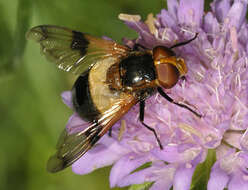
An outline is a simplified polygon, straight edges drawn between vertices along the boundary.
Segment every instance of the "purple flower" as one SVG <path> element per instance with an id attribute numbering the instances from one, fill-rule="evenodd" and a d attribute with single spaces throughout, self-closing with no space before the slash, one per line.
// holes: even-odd
<path id="1" fill-rule="evenodd" d="M 148 182 L 154 182 L 150 190 L 168 190 L 172 187 L 176 190 L 191 189 L 193 175 L 198 175 L 196 168 L 208 158 L 207 156 L 210 149 L 216 151 L 216 160 L 211 170 L 207 186 L 208 190 L 221 190 L 225 188 L 232 190 L 243 190 L 248 189 L 248 78 L 248 26 L 245 18 L 247 7 L 247 0 L 215 0 L 211 5 L 211 12 L 203 13 L 204 0 L 167 0 L 168 10 L 163 10 L 154 18 L 150 13 L 145 23 L 141 21 L 139 16 L 135 16 L 120 14 L 120 18 L 131 28 L 139 33 L 138 39 L 132 40 L 124 39 L 124 43 L 132 47 L 136 42 L 148 48 L 158 45 L 169 46 L 193 37 L 195 33 L 199 33 L 197 39 L 187 45 L 175 48 L 176 54 L 185 59 L 189 70 L 185 80 L 181 81 L 174 87 L 166 92 L 177 101 L 186 103 L 196 108 L 204 117 L 198 118 L 188 111 L 168 102 L 158 95 L 148 98 L 144 122 L 155 129 L 165 149 L 160 149 L 152 133 L 141 125 L 138 120 L 139 108 L 134 107 L 117 123 L 113 126 L 112 137 L 106 135 L 99 141 L 98 145 L 90 150 L 81 158 L 72 165 L 72 169 L 75 173 L 84 174 L 105 166 L 113 165 L 110 175 L 110 187 L 116 186 L 120 187 Z M 73 130 L 85 125 L 75 112 L 71 117 L 67 125 L 67 130 Z M 65 92 L 62 96 L 66 104 L 71 108 L 71 92 Z M 145 163 L 147 168 L 136 170 Z"/>

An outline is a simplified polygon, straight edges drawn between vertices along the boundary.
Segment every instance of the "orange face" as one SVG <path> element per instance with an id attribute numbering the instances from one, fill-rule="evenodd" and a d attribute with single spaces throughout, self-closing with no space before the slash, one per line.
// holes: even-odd
<path id="1" fill-rule="evenodd" d="M 157 74 L 158 80 L 159 85 L 165 88 L 172 88 L 178 81 L 180 77 L 184 76 L 187 72 L 187 67 L 182 58 L 178 58 L 176 57 L 174 52 L 170 49 L 162 46 L 158 46 L 153 49 L 153 54 L 154 62 Z"/>

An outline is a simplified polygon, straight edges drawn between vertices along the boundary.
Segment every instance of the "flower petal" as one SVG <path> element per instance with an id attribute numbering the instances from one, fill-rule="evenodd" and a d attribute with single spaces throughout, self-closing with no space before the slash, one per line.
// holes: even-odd
<path id="1" fill-rule="evenodd" d="M 160 178 L 155 181 L 155 182 L 150 189 L 151 190 L 169 190 L 173 184 L 173 180 L 175 173 L 176 169 L 175 165 L 170 164 L 165 166 L 158 168 L 154 170 L 155 174 L 160 175 Z"/>
<path id="2" fill-rule="evenodd" d="M 230 27 L 234 26 L 239 32 L 239 30 L 241 26 L 244 22 L 246 14 L 247 6 L 247 4 L 239 1 L 236 1 L 232 6 L 229 11 L 226 19 L 225 20 L 226 27 L 230 28 Z"/>
<path id="3" fill-rule="evenodd" d="M 241 149 L 240 142 L 240 140 L 242 136 L 243 135 L 237 132 L 239 131 L 236 131 L 232 132 L 227 132 L 225 133 L 223 138 L 224 138 L 226 142 L 234 147 L 239 148 L 237 149 Z"/>
<path id="4" fill-rule="evenodd" d="M 246 151 L 248 151 L 248 130 L 247 128 L 244 134 L 243 134 L 240 140 L 240 144 L 242 149 Z"/>
<path id="5" fill-rule="evenodd" d="M 138 154 L 133 153 L 129 153 L 121 158 L 118 162 L 115 163 L 111 170 L 110 177 L 110 186 L 111 188 L 115 186 L 120 183 L 121 183 L 121 180 L 131 172 L 145 163 L 149 161 L 149 160 L 148 156 L 136 155 Z"/>
<path id="6" fill-rule="evenodd" d="M 190 189 L 191 181 L 193 173 L 194 173 L 195 167 L 194 167 L 190 164 L 182 164 L 176 171 L 174 178 L 173 185 L 173 190 L 186 190 Z"/>
<path id="7" fill-rule="evenodd" d="M 108 135 L 105 135 L 95 147 L 87 152 L 87 153 L 72 165 L 72 169 L 75 173 L 83 175 L 91 172 L 99 168 L 107 166 L 112 164 L 119 159 L 120 159 L 121 156 L 125 155 L 128 151 L 122 147 L 119 143 L 112 138 L 108 137 Z"/>
<path id="8" fill-rule="evenodd" d="M 66 128 L 68 132 L 68 133 L 72 134 L 70 133 L 75 133 L 81 131 L 82 131 L 91 124 L 89 124 L 89 123 L 81 119 L 77 113 L 73 113 L 75 114 L 71 115 L 67 123 Z"/>
<path id="9" fill-rule="evenodd" d="M 183 156 L 180 156 L 180 153 L 178 153 L 178 148 L 177 146 L 169 145 L 165 147 L 164 148 L 163 150 L 157 149 L 152 150 L 151 154 L 152 153 L 156 158 L 157 156 L 157 158 L 170 163 L 181 162 L 185 159 L 181 157 Z"/>
<path id="10" fill-rule="evenodd" d="M 246 151 L 247 152 L 241 151 L 239 154 L 239 158 L 241 158 L 242 162 L 242 164 L 245 170 L 246 170 L 247 167 L 248 169 L 248 152 Z"/>
<path id="11" fill-rule="evenodd" d="M 177 17 L 177 13 L 178 5 L 179 7 L 178 1 L 174 0 L 167 0 L 167 5 L 169 13 L 173 16 L 174 19 L 178 18 Z"/>
<path id="12" fill-rule="evenodd" d="M 137 43 L 144 46 L 145 47 L 149 48 L 153 48 L 154 46 L 157 42 L 156 38 L 151 34 L 148 27 L 143 23 L 139 21 L 130 21 L 124 20 L 126 25 L 132 29 L 139 33 L 140 37 L 138 39 Z"/>
<path id="13" fill-rule="evenodd" d="M 179 152 L 180 148 L 184 145 L 179 146 L 175 145 L 169 145 L 165 147 L 164 148 L 163 150 L 157 149 L 152 150 L 151 153 L 154 156 L 163 161 L 171 163 L 182 163 L 194 160 L 195 158 L 199 158 L 197 157 L 201 152 L 201 148 L 196 148 L 192 147 L 182 152 Z"/>
<path id="14" fill-rule="evenodd" d="M 163 9 L 162 11 L 161 9 L 161 15 L 160 13 L 161 21 L 164 27 L 175 28 L 177 24 L 175 20 L 170 14 L 169 12 Z"/>
<path id="15" fill-rule="evenodd" d="M 223 190 L 226 186 L 229 179 L 229 178 L 226 172 L 225 172 L 221 169 L 220 168 L 218 163 L 215 163 L 215 164 L 212 169 L 210 174 L 210 178 L 208 184 L 208 190 Z"/>
<path id="16" fill-rule="evenodd" d="M 204 29 L 206 32 L 215 35 L 213 34 L 218 34 L 220 31 L 220 26 L 217 20 L 211 12 L 209 12 L 209 14 L 208 12 L 204 18 Z M 212 35 L 211 37 L 213 38 Z"/>
<path id="17" fill-rule="evenodd" d="M 150 190 L 170 190 L 170 189 L 172 185 L 172 181 L 171 183 L 167 183 L 169 182 L 163 179 L 160 179 L 158 180 L 151 186 Z"/>
<path id="18" fill-rule="evenodd" d="M 154 175 L 152 173 L 154 169 L 155 168 L 150 167 L 149 168 L 143 169 L 137 172 L 132 173 L 129 175 L 125 177 L 124 177 L 119 181 L 118 186 L 121 187 L 128 186 L 134 184 L 142 184 L 146 182 L 151 182 L 155 180 Z"/>
<path id="19" fill-rule="evenodd" d="M 230 181 L 228 185 L 228 190 L 247 190 L 248 188 L 248 175 L 246 175 L 240 172 L 238 173 L 239 172 L 235 173 L 231 180 Z"/>
<path id="20" fill-rule="evenodd" d="M 119 186 L 121 187 L 133 184 L 140 184 L 146 182 L 155 182 L 150 189 L 167 189 L 169 190 L 172 185 L 175 171 L 176 170 L 174 165 L 167 165 L 162 162 L 155 162 L 151 167 L 132 173 L 129 175 L 123 178 L 122 179 L 118 185 Z"/>
<path id="21" fill-rule="evenodd" d="M 179 23 L 184 24 L 195 27 L 200 25 L 202 21 L 203 11 L 204 5 L 204 1 L 202 0 L 181 0 L 179 6 L 178 13 L 177 11 Z"/>
<path id="22" fill-rule="evenodd" d="M 224 0 L 218 1 L 220 0 L 215 0 L 211 5 L 212 8 L 214 13 L 216 14 L 216 18 L 217 18 L 219 22 L 223 22 L 230 8 L 230 0 Z"/>
<path id="23" fill-rule="evenodd" d="M 70 108 L 72 109 L 73 108 L 72 99 L 72 95 L 71 91 L 64 91 L 61 95 L 62 99 L 64 103 L 65 104 Z"/>

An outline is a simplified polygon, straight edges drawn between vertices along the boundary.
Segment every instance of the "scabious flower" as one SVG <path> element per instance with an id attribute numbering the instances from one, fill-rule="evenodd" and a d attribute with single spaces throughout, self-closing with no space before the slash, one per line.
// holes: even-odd
<path id="1" fill-rule="evenodd" d="M 110 187 L 121 187 L 136 184 L 142 184 L 146 182 L 152 182 L 150 190 L 168 190 L 173 186 L 174 190 L 186 190 L 195 187 L 197 178 L 209 169 L 209 175 L 205 175 L 207 190 L 221 190 L 225 188 L 232 190 L 243 190 L 248 189 L 248 78 L 248 27 L 246 19 L 247 1 L 243 0 L 215 0 L 211 5 L 211 11 L 204 14 L 204 0 L 167 0 L 168 10 L 163 10 L 154 18 L 150 13 L 146 22 L 140 21 L 140 17 L 120 14 L 120 18 L 131 28 L 138 32 L 139 36 L 136 40 L 123 39 L 125 44 L 131 46 L 138 43 L 147 48 L 151 48 L 157 45 L 164 45 L 169 47 L 174 44 L 192 38 L 197 32 L 199 37 L 189 44 L 173 49 L 177 55 L 185 59 L 188 69 L 188 73 L 185 80 L 180 81 L 176 86 L 166 92 L 177 101 L 186 103 L 192 106 L 202 114 L 202 118 L 197 117 L 187 110 L 170 103 L 159 95 L 155 95 L 147 100 L 145 114 L 145 123 L 155 129 L 165 149 L 161 151 L 153 134 L 138 121 L 139 110 L 137 106 L 133 107 L 121 120 L 113 126 L 112 137 L 105 135 L 98 144 L 72 165 L 72 170 L 78 174 L 85 174 L 104 166 L 113 165 L 110 174 Z M 67 125 L 68 129 L 85 123 L 74 112 Z M 66 92 L 61 95 L 67 105 L 71 106 L 70 92 Z M 206 163 L 210 158 L 214 162 L 201 170 L 199 170 L 201 163 Z M 217 157 L 209 156 L 209 152 L 215 152 Z"/>

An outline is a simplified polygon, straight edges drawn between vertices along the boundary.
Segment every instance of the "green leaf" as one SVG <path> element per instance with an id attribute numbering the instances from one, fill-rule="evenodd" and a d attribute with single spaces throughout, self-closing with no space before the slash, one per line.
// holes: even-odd
<path id="1" fill-rule="evenodd" d="M 210 149 L 209 148 L 208 153 L 206 160 L 203 163 L 199 164 L 198 165 L 195 170 L 192 180 L 191 190 L 205 190 L 207 189 L 207 185 L 210 175 L 211 169 L 216 160 L 216 153 L 214 149 Z"/>
<path id="2" fill-rule="evenodd" d="M 137 184 L 130 186 L 131 187 L 127 190 L 147 190 L 152 186 L 153 182 L 146 182 L 143 184 Z"/>

